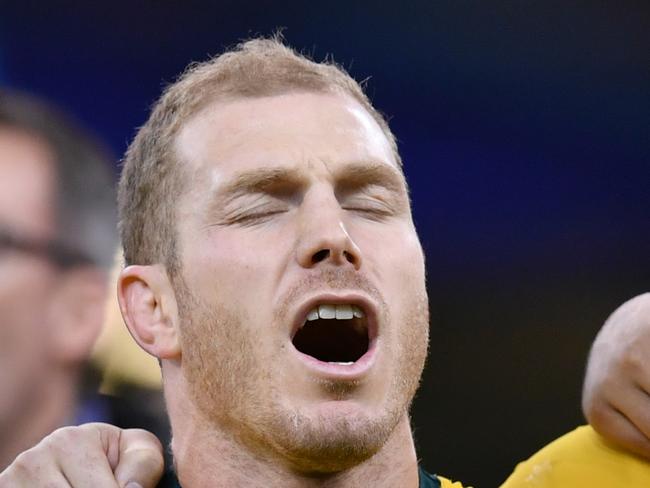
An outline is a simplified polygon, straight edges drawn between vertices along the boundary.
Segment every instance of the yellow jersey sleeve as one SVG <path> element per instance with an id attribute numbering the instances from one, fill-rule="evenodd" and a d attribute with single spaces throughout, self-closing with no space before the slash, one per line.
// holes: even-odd
<path id="1" fill-rule="evenodd" d="M 650 463 L 634 455 L 613 446 L 607 442 L 589 426 L 581 426 L 549 444 L 526 461 L 519 464 L 501 488 L 612 488 L 616 487 L 635 488 L 650 488 Z"/>

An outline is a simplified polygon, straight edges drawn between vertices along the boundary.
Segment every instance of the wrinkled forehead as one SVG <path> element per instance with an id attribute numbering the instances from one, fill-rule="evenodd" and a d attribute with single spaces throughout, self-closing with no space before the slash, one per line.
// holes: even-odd
<path id="1" fill-rule="evenodd" d="M 386 136 L 373 117 L 357 102 L 348 96 L 328 93 L 298 93 L 292 92 L 267 97 L 245 98 L 214 102 L 190 118 L 182 127 L 175 141 L 175 149 L 178 159 L 190 173 L 203 178 L 216 171 L 223 176 L 260 167 L 276 166 L 309 169 L 321 166 L 331 170 L 343 164 L 367 161 L 377 164 L 384 164 L 402 174 Z"/>

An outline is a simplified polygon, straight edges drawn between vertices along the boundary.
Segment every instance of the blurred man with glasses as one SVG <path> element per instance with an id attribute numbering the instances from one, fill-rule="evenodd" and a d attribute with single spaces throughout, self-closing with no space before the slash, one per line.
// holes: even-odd
<path id="1" fill-rule="evenodd" d="M 80 407 L 79 386 L 83 369 L 101 327 L 107 290 L 106 272 L 111 263 L 115 247 L 115 226 L 112 178 L 109 159 L 100 145 L 55 110 L 30 97 L 0 89 L 0 440 L 0 469 L 10 464 L 17 454 L 38 442 L 42 437 L 58 427 L 98 417 L 91 404 Z"/>

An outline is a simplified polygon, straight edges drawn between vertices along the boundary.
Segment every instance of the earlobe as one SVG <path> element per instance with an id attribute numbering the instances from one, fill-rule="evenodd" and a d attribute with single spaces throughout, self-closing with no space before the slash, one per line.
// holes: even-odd
<path id="1" fill-rule="evenodd" d="M 178 329 L 178 319 L 177 306 L 174 291 L 165 269 L 162 265 L 151 265 L 147 266 L 133 265 L 125 268 L 120 274 L 118 281 L 118 298 L 122 315 L 132 336 L 141 347 L 150 354 L 160 359 L 178 359 L 181 353 Z"/>

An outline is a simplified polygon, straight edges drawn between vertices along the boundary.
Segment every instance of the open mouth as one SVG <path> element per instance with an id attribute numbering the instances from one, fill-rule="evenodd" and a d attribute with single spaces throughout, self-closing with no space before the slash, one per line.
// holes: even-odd
<path id="1" fill-rule="evenodd" d="M 320 361 L 345 365 L 353 364 L 368 351 L 370 342 L 366 315 L 362 309 L 354 305 L 346 304 L 322 304 L 314 307 L 308 314 L 302 326 L 296 332 L 292 341 L 295 349 Z"/>

